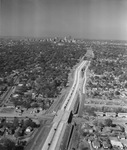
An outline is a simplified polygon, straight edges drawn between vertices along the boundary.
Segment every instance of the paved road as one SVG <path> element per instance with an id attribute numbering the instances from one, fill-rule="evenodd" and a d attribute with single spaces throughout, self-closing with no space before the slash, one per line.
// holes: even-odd
<path id="1" fill-rule="evenodd" d="M 33 138 L 32 137 L 28 144 L 25 148 L 25 150 L 40 150 L 45 141 L 46 137 L 47 137 L 50 130 L 52 124 L 52 120 L 50 119 L 46 119 L 48 120 L 44 120 L 41 122 L 41 126 L 40 127 L 34 135 Z"/>
<path id="2" fill-rule="evenodd" d="M 14 92 L 15 88 L 15 86 L 11 87 L 9 87 L 9 88 L 6 92 L 2 99 L 1 104 L 1 105 L 5 104 L 10 97 L 10 95 Z M 19 80 L 19 77 L 15 77 L 14 84 L 17 84 Z"/>
<path id="3" fill-rule="evenodd" d="M 77 90 L 78 92 L 80 85 L 79 87 L 81 80 L 81 70 L 84 66 L 85 64 L 86 66 L 87 61 L 81 61 L 83 62 L 79 65 L 75 71 L 74 80 L 72 87 L 70 90 L 70 91 L 61 108 L 58 112 L 56 117 L 54 119 L 54 123 L 45 142 L 42 148 L 40 149 L 43 150 L 59 150 L 60 143 L 62 139 L 62 136 L 65 130 L 66 124 L 68 120 L 70 113 L 73 109 L 76 99 L 77 95 Z M 86 73 L 85 74 L 86 76 Z"/>
<path id="4" fill-rule="evenodd" d="M 70 88 L 71 90 L 74 80 L 73 82 L 72 74 L 74 76 L 75 71 L 74 70 L 79 66 L 83 60 L 83 58 L 82 58 L 79 63 L 80 64 L 76 64 L 78 65 L 74 66 L 72 70 L 73 70 L 69 75 L 69 79 L 70 83 L 69 82 L 69 87 L 67 87 L 67 88 L 57 100 L 49 109 L 49 110 L 46 111 L 46 114 L 50 113 L 54 111 L 57 112 L 60 108 L 62 104 L 63 106 L 64 101 L 66 100 L 69 93 L 70 93 Z"/>
<path id="5" fill-rule="evenodd" d="M 77 65 L 77 67 L 74 74 L 74 81 L 70 90 L 65 98 L 65 99 L 61 107 L 58 111 L 57 114 L 55 114 L 54 113 L 55 117 L 53 121 L 51 125 L 50 123 L 50 131 L 49 128 L 44 130 L 47 130 L 46 134 L 43 129 L 40 129 L 40 131 L 38 135 L 37 133 L 37 137 L 34 141 L 33 144 L 31 142 L 32 148 L 31 146 L 32 150 L 55 150 L 59 149 L 62 138 L 64 134 L 64 132 L 66 128 L 67 121 L 69 117 L 71 109 L 72 110 L 73 110 L 74 104 L 76 100 L 78 94 L 77 91 L 79 91 L 74 89 L 79 89 L 79 88 L 81 84 L 79 83 L 83 81 L 80 80 L 81 75 L 80 74 L 81 68 L 87 63 L 84 61 L 82 61 L 78 67 Z M 45 114 L 42 118 L 46 118 Z M 47 135 L 43 136 L 43 134 L 45 134 Z M 49 117 L 50 119 L 50 114 Z M 27 150 L 30 148 L 26 149 Z M 47 117 L 48 119 L 48 116 Z"/>
<path id="6" fill-rule="evenodd" d="M 104 107 L 115 108 L 122 108 L 127 109 L 127 106 L 122 106 L 124 105 L 120 106 L 122 105 L 113 105 L 99 104 L 90 103 L 88 104 L 89 103 L 84 103 L 85 106 L 91 106 L 96 107 L 94 106 L 98 107 L 102 107 L 100 108 Z"/>
<path id="7" fill-rule="evenodd" d="M 34 115 L 36 116 L 30 115 L 22 115 L 17 113 L 13 114 L 5 113 L 0 113 L 0 117 L 12 118 L 16 117 L 21 118 L 27 118 L 25 117 L 33 118 L 37 119 L 37 118 L 41 120 L 44 119 L 50 119 L 54 118 L 54 114 L 50 114 L 38 116 Z"/>
<path id="8" fill-rule="evenodd" d="M 56 115 L 55 119 L 54 119 L 50 125 L 51 126 L 47 129 L 43 129 L 43 125 L 40 129 L 40 132 L 36 134 L 36 135 L 33 141 L 35 142 L 30 143 L 28 147 L 25 148 L 25 150 L 30 150 L 28 149 L 35 150 L 39 150 L 43 149 L 45 150 L 47 149 L 43 148 L 45 143 L 46 143 L 49 143 L 45 141 L 47 140 L 51 140 L 53 136 L 56 131 L 57 130 L 53 130 L 60 124 L 57 122 L 61 122 L 60 121 L 63 116 L 63 114 L 64 114 L 64 110 L 60 111 L 58 111 L 58 113 L 57 114 L 53 113 L 52 114 L 51 113 L 53 110 L 55 107 L 55 110 L 59 110 L 61 108 L 61 106 L 56 109 L 56 103 L 53 107 L 53 109 L 52 108 L 48 111 L 46 111 L 51 114 L 49 114 L 47 114 L 47 113 L 42 116 L 42 120 L 43 119 L 47 117 L 49 120 L 50 116 L 51 115 Z M 69 87 L 69 90 L 64 97 L 62 103 L 64 103 L 64 102 L 68 95 L 70 91 L 71 87 Z M 67 112 L 66 111 L 66 115 L 64 115 L 64 116 L 66 116 L 68 115 L 69 117 L 69 113 Z M 65 117 L 62 119 L 66 122 L 66 117 Z M 76 69 L 79 65 L 81 62 L 74 68 Z M 71 82 L 72 86 L 73 84 L 73 79 L 71 79 L 72 84 Z M 64 126 L 63 130 L 66 126 L 64 125 L 63 128 Z M 50 146 L 47 144 L 48 148 Z M 49 118 L 46 116 L 49 115 Z M 45 130 L 47 130 L 46 134 L 45 131 Z M 61 102 L 60 100 L 59 103 L 61 103 Z M 59 104 L 61 105 L 63 104 L 61 104 Z M 62 135 L 61 137 L 63 137 Z"/>
<path id="9" fill-rule="evenodd" d="M 83 94 L 85 94 L 85 87 L 87 78 L 86 75 L 87 70 L 90 64 L 90 60 L 87 65 L 84 73 L 84 77 L 83 88 L 82 87 L 83 91 Z"/>

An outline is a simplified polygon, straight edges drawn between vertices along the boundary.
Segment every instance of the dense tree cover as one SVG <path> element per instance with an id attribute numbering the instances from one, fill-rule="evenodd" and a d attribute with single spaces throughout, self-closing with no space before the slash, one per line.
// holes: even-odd
<path id="1" fill-rule="evenodd" d="M 28 118 L 24 120 L 19 121 L 19 120 L 16 116 L 12 122 L 10 122 L 6 121 L 6 118 L 4 118 L 2 119 L 0 124 L 0 128 L 4 127 L 9 129 L 13 131 L 12 133 L 14 134 L 16 129 L 19 127 L 20 124 L 20 126 L 24 131 L 27 127 L 31 127 L 34 128 L 39 127 L 32 119 Z"/>
<path id="2" fill-rule="evenodd" d="M 26 129 L 29 127 L 31 127 L 32 131 L 35 128 L 39 127 L 40 125 L 41 124 L 37 123 L 31 119 L 29 118 L 28 118 L 21 120 L 16 117 L 15 116 L 14 120 L 10 121 L 7 121 L 6 118 L 1 118 L 0 128 L 3 128 L 4 130 L 2 135 L 5 135 L 2 137 L 1 135 L 0 144 L 0 150 L 23 150 L 23 148 L 26 144 L 26 143 L 25 139 L 23 142 L 22 140 L 25 136 L 26 134 L 27 136 Z M 12 136 L 13 138 L 11 139 L 10 137 Z"/>
<path id="3" fill-rule="evenodd" d="M 32 90 L 32 92 L 36 93 L 36 95 L 42 94 L 44 98 L 56 98 L 60 93 L 62 89 L 63 88 L 67 86 L 68 79 L 68 75 L 73 66 L 77 63 L 78 63 L 80 58 L 83 57 L 86 52 L 85 44 L 65 43 L 64 45 L 60 46 L 51 42 L 45 42 L 38 40 L 32 42 L 30 41 L 25 42 L 17 41 L 17 43 L 12 46 L 7 45 L 0 48 L 0 76 L 3 77 L 7 77 L 11 74 L 13 70 L 17 70 L 19 73 L 19 82 L 24 84 L 23 87 L 16 91 L 16 93 L 20 95 L 20 98 L 16 99 L 12 99 L 12 103 L 13 102 L 15 106 L 20 105 L 21 105 L 27 108 L 30 108 L 32 102 L 37 102 L 37 100 L 31 98 L 31 96 L 24 96 L 24 93 L 28 91 L 28 90 Z M 43 103 L 43 107 L 48 108 L 50 104 L 52 104 L 50 101 L 48 106 L 44 101 Z M 28 84 L 28 86 L 25 85 Z"/>
<path id="4" fill-rule="evenodd" d="M 105 123 L 104 121 L 105 125 L 106 126 L 112 126 L 112 122 L 114 122 L 110 119 L 105 119 Z"/>
<path id="5" fill-rule="evenodd" d="M 122 72 L 121 68 L 126 68 L 127 64 L 126 58 L 127 56 L 126 46 L 123 45 L 119 46 L 114 45 L 110 45 L 106 44 L 108 45 L 93 45 L 94 57 L 92 61 L 91 62 L 90 69 L 94 71 L 96 73 L 94 74 L 99 74 L 100 75 L 107 71 L 108 72 L 113 72 L 114 75 L 119 76 Z"/>
<path id="6" fill-rule="evenodd" d="M 0 150 L 24 150 L 24 147 L 22 146 L 16 146 L 14 141 L 10 141 L 12 140 L 6 138 L 2 138 L 0 141 Z"/>
<path id="7" fill-rule="evenodd" d="M 0 48 L 0 73 L 2 76 L 5 72 L 10 73 L 12 72 L 12 70 L 20 69 L 27 70 L 25 69 L 30 69 L 30 67 L 34 67 L 36 66 L 34 65 L 39 63 L 42 68 L 42 70 L 46 71 L 46 75 L 47 74 L 51 72 L 49 71 L 52 67 L 51 73 L 52 72 L 57 70 L 57 74 L 60 71 L 62 71 L 61 68 L 64 69 L 68 67 L 73 67 L 76 63 L 81 55 L 85 54 L 85 51 L 76 47 L 79 45 L 73 44 L 67 44 L 63 46 L 59 46 L 49 42 L 45 42 L 35 41 L 36 42 L 23 43 L 18 42 L 18 44 L 10 47 L 11 46 L 7 46 Z"/>
<path id="8" fill-rule="evenodd" d="M 34 108 L 40 106 L 44 109 L 48 109 L 52 102 L 49 98 L 53 98 L 57 97 L 60 93 L 63 87 L 66 87 L 68 80 L 68 75 L 70 71 L 76 63 L 78 63 L 80 58 L 83 57 L 86 52 L 85 45 L 83 44 L 65 43 L 61 46 L 58 45 L 51 42 L 45 42 L 38 40 L 35 41 L 18 41 L 14 44 L 10 46 L 9 42 L 8 42 L 0 48 L 0 78 L 4 78 L 4 82 L 7 82 L 9 86 L 13 86 L 13 78 L 10 77 L 14 70 L 18 72 L 19 83 L 23 84 L 23 86 L 16 90 L 15 94 L 19 94 L 18 98 L 11 96 L 11 102 L 13 102 L 15 106 L 20 105 L 27 108 L 33 107 Z M 2 128 L 3 126 L 11 130 L 15 137 L 20 137 L 24 135 L 25 129 L 29 126 L 34 128 L 39 126 L 30 119 L 24 120 L 23 119 L 20 123 L 19 131 L 15 133 L 15 131 L 19 125 L 19 121 L 16 117 L 12 123 L 8 123 L 4 119 L 0 125 Z M 0 149 L 7 150 L 16 150 L 17 147 L 15 145 L 12 141 L 4 139 L 0 145 Z M 43 95 L 43 99 L 39 98 L 39 94 Z M 31 94 L 26 93 L 31 90 Z M 33 92 L 36 96 L 31 96 Z"/>
<path id="9" fill-rule="evenodd" d="M 125 45 L 111 45 L 107 43 L 108 44 L 102 45 L 93 45 L 94 57 L 91 62 L 89 69 L 91 70 L 91 74 L 92 74 L 88 82 L 87 89 L 87 96 L 93 98 L 106 99 L 113 100 L 111 99 L 121 98 L 119 97 L 123 94 L 119 91 L 125 91 L 127 78 L 127 52 L 126 48 L 127 48 Z M 127 93 L 125 92 L 123 93 L 125 94 Z"/>

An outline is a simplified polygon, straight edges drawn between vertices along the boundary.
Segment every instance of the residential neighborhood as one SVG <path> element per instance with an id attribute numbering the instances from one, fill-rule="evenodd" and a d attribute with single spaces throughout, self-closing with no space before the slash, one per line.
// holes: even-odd
<path id="1" fill-rule="evenodd" d="M 126 125 L 127 111 L 127 91 L 126 60 L 127 56 L 126 47 L 123 43 L 116 44 L 119 42 L 91 41 L 71 40 L 55 38 L 56 39 L 32 39 L 18 40 L 14 41 L 10 40 L 2 44 L 0 56 L 2 60 L 0 66 L 0 107 L 0 134 L 1 138 L 0 143 L 6 146 L 8 142 L 12 144 L 12 148 L 15 145 L 22 148 L 29 147 L 29 144 L 36 134 L 41 130 L 40 125 L 45 127 L 51 123 L 53 118 L 56 114 L 56 111 L 62 103 L 61 98 L 63 101 L 65 95 L 72 84 L 75 66 L 83 59 L 90 62 L 87 73 L 86 88 L 85 86 L 86 91 L 85 95 L 81 94 L 81 98 L 83 99 L 83 105 L 82 114 L 76 118 L 83 121 L 75 122 L 75 118 L 71 126 L 67 127 L 71 130 L 75 123 L 77 130 L 73 133 L 76 134 L 78 139 L 75 138 L 73 143 L 79 143 L 77 147 L 80 150 L 85 150 L 82 148 L 86 147 L 91 150 L 98 149 L 102 150 L 107 149 L 115 150 L 116 149 L 126 149 L 127 129 Z M 74 113 L 76 113 L 80 98 L 76 103 Z M 40 122 L 45 122 L 46 116 L 48 119 L 46 124 Z M 110 124 L 106 124 L 106 120 L 108 120 Z M 22 57 L 26 61 L 22 62 Z M 4 68 L 6 63 L 9 63 L 5 66 L 10 66 Z M 51 112 L 47 116 L 47 112 Z M 83 75 L 83 69 L 82 71 L 82 77 Z"/>
<path id="2" fill-rule="evenodd" d="M 105 44 L 103 45 L 97 45 L 93 47 L 94 57 L 90 63 L 89 70 L 87 74 L 86 95 L 83 96 L 84 100 L 84 108 L 82 117 L 78 119 L 82 121 L 75 121 L 79 124 L 80 132 L 80 139 L 79 150 L 89 149 L 92 150 L 103 150 L 107 149 L 112 150 L 116 150 L 127 149 L 127 73 L 126 75 L 127 67 L 127 51 L 126 46 L 122 45 L 115 47 L 115 45 L 109 45 Z"/>

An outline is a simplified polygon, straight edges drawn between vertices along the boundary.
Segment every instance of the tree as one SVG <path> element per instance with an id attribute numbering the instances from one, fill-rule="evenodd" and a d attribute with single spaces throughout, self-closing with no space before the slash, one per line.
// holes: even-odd
<path id="1" fill-rule="evenodd" d="M 16 117 L 14 117 L 14 122 L 13 120 L 14 127 L 18 127 L 19 121 L 20 120 Z"/>
<path id="2" fill-rule="evenodd" d="M 2 150 L 14 150 L 15 148 L 15 143 L 9 139 L 5 138 L 4 138 L 0 140 L 0 144 L 2 148 L 1 149 Z M 3 146 L 4 147 L 2 147 L 2 146 Z"/>
<path id="3" fill-rule="evenodd" d="M 120 92 L 119 91 L 115 91 L 116 96 L 117 95 L 120 95 Z"/>
<path id="4" fill-rule="evenodd" d="M 33 108 L 35 108 L 39 107 L 39 104 L 38 103 L 35 103 L 31 104 L 32 109 Z"/>
<path id="5" fill-rule="evenodd" d="M 104 124 L 101 122 L 100 123 L 99 121 L 98 126 L 102 128 L 104 127 Z"/>
<path id="6" fill-rule="evenodd" d="M 96 126 L 98 126 L 98 120 L 94 120 L 93 124 Z"/>
<path id="7" fill-rule="evenodd" d="M 126 82 L 124 87 L 127 88 L 127 84 Z"/>
<path id="8" fill-rule="evenodd" d="M 105 119 L 105 125 L 107 126 L 111 126 L 112 124 L 112 120 L 110 119 Z"/>
<path id="9" fill-rule="evenodd" d="M 90 116 L 96 116 L 95 110 L 92 106 L 91 108 L 86 111 L 88 112 Z"/>
<path id="10" fill-rule="evenodd" d="M 22 105 L 24 107 L 28 109 L 31 107 L 31 102 L 27 101 L 28 102 L 24 101 Z"/>
<path id="11" fill-rule="evenodd" d="M 24 121 L 23 128 L 25 129 L 29 126 L 31 126 L 32 120 L 30 119 L 28 119 Z"/>

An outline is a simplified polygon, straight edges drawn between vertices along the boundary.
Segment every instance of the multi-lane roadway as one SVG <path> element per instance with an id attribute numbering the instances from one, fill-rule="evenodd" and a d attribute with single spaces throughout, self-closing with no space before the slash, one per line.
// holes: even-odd
<path id="1" fill-rule="evenodd" d="M 85 94 L 85 87 L 87 78 L 86 77 L 86 73 L 88 68 L 90 64 L 90 61 L 86 62 L 88 63 L 86 66 L 84 73 L 84 80 L 82 89 L 83 89 L 82 93 Z"/>
<path id="2" fill-rule="evenodd" d="M 61 108 L 57 113 L 55 118 L 54 119 L 52 127 L 45 141 L 45 142 L 42 147 L 41 150 L 59 150 L 60 143 L 62 139 L 62 137 L 64 133 L 66 126 L 68 120 L 71 112 L 72 111 L 75 104 L 78 93 L 77 93 L 81 87 L 80 86 L 82 81 L 81 78 L 81 72 L 82 68 L 86 66 L 85 73 L 84 72 L 84 77 L 85 79 L 87 67 L 88 65 L 87 61 L 82 61 L 75 71 L 74 80 L 73 84 L 68 95 L 65 100 Z M 83 85 L 86 83 L 86 79 L 85 82 Z M 84 90 L 83 92 L 85 92 Z"/>

